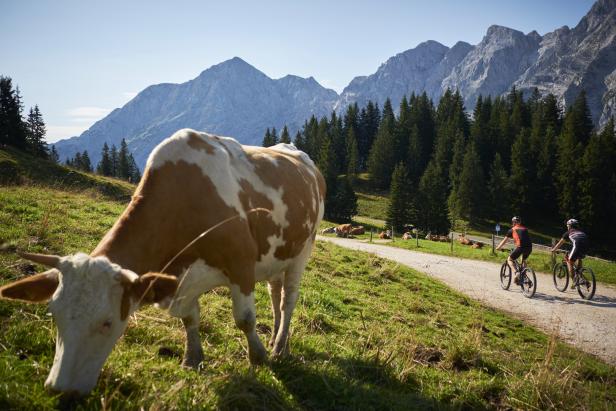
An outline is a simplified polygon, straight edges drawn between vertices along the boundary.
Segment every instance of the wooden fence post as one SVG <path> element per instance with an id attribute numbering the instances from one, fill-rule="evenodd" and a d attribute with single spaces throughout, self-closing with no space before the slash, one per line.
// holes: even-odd
<path id="1" fill-rule="evenodd" d="M 375 229 L 371 228 L 370 231 L 370 238 L 369 242 L 372 243 L 373 237 L 373 230 Z"/>
<path id="2" fill-rule="evenodd" d="M 450 234 L 451 238 L 451 253 L 453 253 L 453 230 Z"/>
<path id="3" fill-rule="evenodd" d="M 496 235 L 492 234 L 492 255 L 495 255 L 495 236 Z"/>

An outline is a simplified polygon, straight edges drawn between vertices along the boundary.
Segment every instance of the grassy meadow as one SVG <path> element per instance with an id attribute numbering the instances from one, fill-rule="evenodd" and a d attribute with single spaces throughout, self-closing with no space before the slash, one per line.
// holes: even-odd
<path id="1" fill-rule="evenodd" d="M 245 337 L 233 323 L 229 293 L 224 289 L 215 290 L 201 297 L 201 335 L 206 359 L 198 371 L 180 368 L 185 335 L 180 321 L 151 306 L 138 312 L 103 368 L 97 387 L 89 396 L 66 403 L 44 391 L 43 384 L 53 361 L 55 332 L 53 319 L 45 313 L 47 307 L 0 300 L 0 409 L 235 409 L 403 409 L 607 409 L 616 407 L 616 368 L 565 344 L 495 310 L 488 309 L 420 273 L 376 257 L 318 242 L 302 283 L 301 294 L 292 323 L 289 357 L 254 368 L 248 364 Z M 29 184 L 0 186 L 0 238 L 10 245 L 0 255 L 0 285 L 37 270 L 14 253 L 14 248 L 62 254 L 91 250 L 125 207 L 126 199 L 112 198 L 94 182 L 84 190 L 59 186 L 50 187 Z M 257 315 L 259 335 L 266 341 L 272 323 L 266 286 L 257 286 Z"/>

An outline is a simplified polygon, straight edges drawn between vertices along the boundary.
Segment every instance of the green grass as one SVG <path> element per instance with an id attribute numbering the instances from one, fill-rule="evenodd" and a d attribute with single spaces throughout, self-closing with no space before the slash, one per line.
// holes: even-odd
<path id="1" fill-rule="evenodd" d="M 300 299 L 292 321 L 291 357 L 259 367 L 248 366 L 245 337 L 233 323 L 228 290 L 218 289 L 202 297 L 201 330 L 206 360 L 198 372 L 179 367 L 185 337 L 180 321 L 153 307 L 139 311 L 107 362 L 93 394 L 66 404 L 45 392 L 42 386 L 53 360 L 55 329 L 43 306 L 0 301 L 0 409 L 49 409 L 63 407 L 79 409 L 314 409 L 603 409 L 616 407 L 616 369 L 495 310 L 488 309 L 420 273 L 370 255 L 347 250 L 325 243 L 318 243 L 303 280 Z M 125 206 L 91 191 L 83 194 L 33 186 L 0 188 L 0 237 L 25 249 L 63 253 L 91 250 Z M 28 265 L 11 252 L 0 253 L 0 284 L 19 277 Z M 271 326 L 269 299 L 265 285 L 257 286 L 258 331 L 264 341 Z"/>
<path id="2" fill-rule="evenodd" d="M 60 165 L 47 160 L 35 157 L 23 152 L 9 147 L 4 149 L 0 149 L 0 185 L 38 185 L 59 188 L 65 190 L 82 192 L 86 190 L 98 193 L 106 198 L 123 201 L 129 200 L 135 186 L 125 181 L 84 172 Z"/>

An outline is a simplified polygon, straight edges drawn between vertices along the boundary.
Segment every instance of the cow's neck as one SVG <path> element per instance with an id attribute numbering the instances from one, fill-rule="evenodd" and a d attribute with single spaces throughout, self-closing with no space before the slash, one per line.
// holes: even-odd
<path id="1" fill-rule="evenodd" d="M 106 256 L 111 261 L 140 275 L 150 272 L 159 272 L 181 247 L 175 245 L 175 240 L 168 237 L 170 231 L 165 229 L 165 226 L 171 223 L 170 219 L 161 219 L 151 214 L 157 209 L 145 204 L 146 200 L 140 196 L 135 196 L 129 205 L 114 225 L 104 237 L 92 253 L 92 256 Z"/>

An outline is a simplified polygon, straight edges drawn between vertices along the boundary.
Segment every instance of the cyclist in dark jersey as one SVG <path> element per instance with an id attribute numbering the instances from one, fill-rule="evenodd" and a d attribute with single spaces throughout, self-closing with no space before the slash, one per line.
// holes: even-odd
<path id="1" fill-rule="evenodd" d="M 527 227 L 522 226 L 520 217 L 514 216 L 512 219 L 512 228 L 508 231 L 503 239 L 496 249 L 500 251 L 509 238 L 513 238 L 516 248 L 512 250 L 512 251 L 508 258 L 508 263 L 512 270 L 515 274 L 514 281 L 515 284 L 519 284 L 519 274 L 516 270 L 513 261 L 522 256 L 522 265 L 524 265 L 528 257 L 532 252 L 532 243 Z"/>
<path id="2" fill-rule="evenodd" d="M 580 270 L 582 267 L 582 262 L 585 257 L 588 250 L 589 244 L 588 235 L 579 229 L 579 222 L 575 219 L 569 219 L 566 224 L 568 229 L 556 245 L 552 248 L 551 253 L 559 249 L 565 241 L 570 241 L 572 244 L 572 249 L 568 254 L 566 259 L 569 273 L 573 279 L 574 277 L 573 265 L 578 261 L 578 266 Z M 575 288 L 575 282 L 573 282 L 571 288 Z"/>

